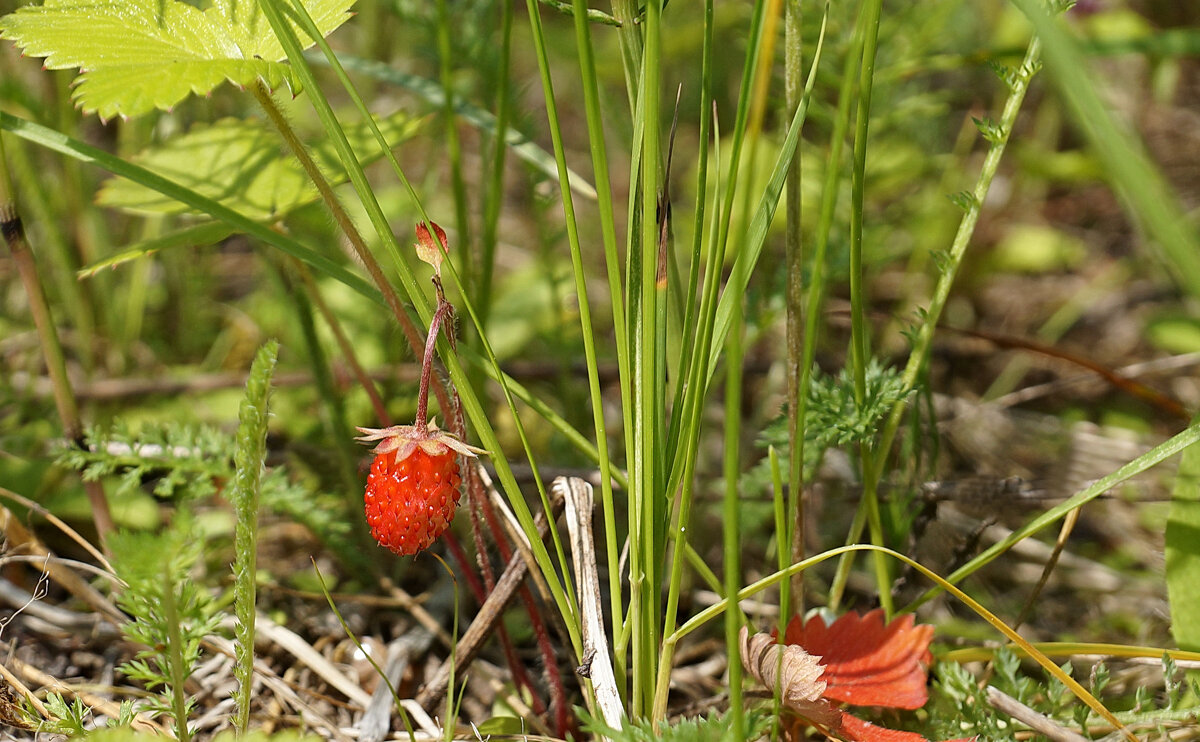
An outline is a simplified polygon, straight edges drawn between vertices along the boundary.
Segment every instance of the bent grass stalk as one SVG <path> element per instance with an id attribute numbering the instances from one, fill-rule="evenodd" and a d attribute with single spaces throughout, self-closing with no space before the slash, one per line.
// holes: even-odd
<path id="1" fill-rule="evenodd" d="M 350 628 L 335 603 L 322 574 L 314 558 L 310 558 L 319 584 L 326 601 L 346 635 L 352 642 L 358 651 L 370 664 L 387 687 L 411 742 L 416 742 L 416 736 L 409 714 L 405 709 L 396 689 L 384 670 L 377 662 L 370 651 L 366 649 L 358 638 Z M 452 650 L 455 645 L 451 643 Z"/>
<path id="2" fill-rule="evenodd" d="M 963 591 L 925 566 L 905 555 L 887 548 L 871 544 L 852 544 L 835 548 L 797 563 L 784 570 L 778 571 L 743 588 L 736 594 L 736 601 L 745 600 L 827 559 L 861 551 L 874 552 L 907 564 L 938 585 L 938 589 L 948 592 L 1001 633 L 1088 706 L 1132 742 L 1139 741 L 1120 720 L 1076 680 L 1066 673 L 1053 661 L 981 604 Z M 689 634 L 728 610 L 735 601 L 726 598 L 694 616 L 664 641 L 673 645 Z"/>

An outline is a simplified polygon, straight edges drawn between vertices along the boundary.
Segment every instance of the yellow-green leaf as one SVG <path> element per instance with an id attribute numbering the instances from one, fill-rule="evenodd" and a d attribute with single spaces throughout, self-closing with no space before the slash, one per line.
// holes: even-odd
<path id="1" fill-rule="evenodd" d="M 29 56 L 44 57 L 47 69 L 81 69 L 73 95 L 85 112 L 97 112 L 101 117 L 136 116 L 157 109 L 169 109 L 191 93 L 206 94 L 226 80 L 245 87 L 260 80 L 271 89 L 285 83 L 295 91 L 297 84 L 283 60 L 286 56 L 255 0 L 215 0 L 205 11 L 179 0 L 47 0 L 43 5 L 24 7 L 0 19 L 0 38 L 11 39 Z M 347 11 L 355 0 L 304 0 L 306 7 L 323 34 L 329 33 L 350 17 Z"/>
<path id="2" fill-rule="evenodd" d="M 283 156 L 279 136 L 259 120 L 223 119 L 211 125 L 194 126 L 186 135 L 176 137 L 137 156 L 134 161 L 150 170 L 217 201 L 252 219 L 266 221 L 277 219 L 298 207 L 316 200 L 318 193 L 296 159 Z M 138 213 L 180 213 L 188 209 L 180 202 L 127 179 L 115 178 L 105 182 L 97 198 L 99 203 Z M 345 128 L 347 137 L 362 163 L 377 159 L 381 154 L 366 124 L 358 123 Z M 398 113 L 377 122 L 386 139 L 393 145 L 413 136 L 419 123 L 404 113 Z M 319 143 L 311 150 L 315 161 L 335 184 L 346 179 L 333 148 L 326 143 Z"/>

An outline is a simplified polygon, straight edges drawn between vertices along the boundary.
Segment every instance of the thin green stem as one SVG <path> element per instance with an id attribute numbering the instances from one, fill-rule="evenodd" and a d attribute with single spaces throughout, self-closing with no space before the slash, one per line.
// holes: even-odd
<path id="1" fill-rule="evenodd" d="M 689 371 L 683 405 L 676 407 L 681 435 L 673 447 L 678 451 L 673 469 L 667 483 L 667 492 L 679 491 L 679 503 L 676 509 L 674 526 L 671 536 L 673 546 L 669 577 L 667 602 L 663 620 L 664 635 L 671 633 L 676 626 L 682 581 L 682 569 L 686 557 L 697 571 L 699 559 L 690 560 L 694 553 L 687 539 L 695 493 L 694 480 L 705 387 L 700 363 L 696 362 Z M 713 207 L 710 214 L 705 265 L 705 283 L 699 310 L 699 328 L 695 336 L 703 351 L 696 358 L 705 358 L 712 336 L 713 308 L 716 304 L 721 272 L 721 258 L 717 249 L 718 189 L 713 189 Z M 665 714 L 673 655 L 673 645 L 664 644 L 660 650 L 654 717 Z M 720 160 L 719 137 L 714 138 L 715 160 Z M 715 575 L 711 575 L 710 584 L 719 589 L 720 584 Z"/>
<path id="2" fill-rule="evenodd" d="M 742 302 L 733 302 L 732 327 L 726 342 L 726 363 L 723 473 L 725 489 L 723 501 L 723 551 L 725 595 L 736 595 L 741 584 L 740 503 L 739 475 L 740 471 L 740 445 L 742 422 L 742 377 L 743 341 Z M 742 668 L 739 649 L 739 632 L 745 622 L 740 609 L 736 603 L 725 615 L 725 633 L 728 661 L 731 735 L 733 739 L 746 739 L 742 693 Z M 746 269 L 744 261 L 737 261 L 734 268 L 735 272 Z"/>
<path id="3" fill-rule="evenodd" d="M 465 288 L 470 292 L 474 287 L 474 252 L 471 248 L 471 241 L 468 199 L 462 164 L 462 150 L 455 112 L 453 81 L 452 50 L 450 35 L 451 24 L 447 0 L 437 0 L 438 19 L 436 36 L 439 59 L 439 71 L 444 94 L 443 116 L 447 155 L 450 167 L 455 206 L 456 226 L 462 256 L 460 273 Z"/>
<path id="4" fill-rule="evenodd" d="M 166 657 L 170 681 L 172 715 L 175 723 L 175 737 L 180 742 L 190 742 L 191 734 L 188 724 L 188 706 L 185 685 L 188 673 L 185 666 L 183 640 L 178 601 L 177 586 L 170 571 L 173 565 L 164 564 L 161 573 L 162 580 L 161 593 L 163 616 L 167 633 Z"/>
<path id="5" fill-rule="evenodd" d="M 921 324 L 902 376 L 905 387 L 913 387 L 927 359 L 939 319 L 949 297 L 949 293 L 977 225 L 982 207 L 1003 155 L 1031 79 L 1038 69 L 1041 46 L 1040 40 L 1036 37 L 1031 40 L 1021 65 L 1010 78 L 1010 93 L 1003 108 L 1000 120 L 993 129 L 994 135 L 954 239 L 951 245 L 928 309 L 922 313 Z M 886 422 L 877 447 L 878 454 L 876 466 L 869 471 L 864 471 L 864 481 L 869 478 L 878 481 L 889 450 L 902 419 L 908 398 L 894 406 Z"/>
<path id="6" fill-rule="evenodd" d="M 803 425 L 800 415 L 800 370 L 802 365 L 804 336 L 803 332 L 804 262 L 801 215 L 802 167 L 802 148 L 798 148 L 788 171 L 784 205 L 786 225 L 784 262 L 787 270 L 786 305 L 787 382 L 789 453 L 787 516 L 777 527 L 780 560 L 789 552 L 793 561 L 804 559 L 806 548 L 804 540 L 803 477 Z M 800 104 L 803 92 L 801 0 L 785 0 L 785 61 L 786 111 L 793 116 Z M 782 584 L 780 590 L 781 634 L 789 616 L 803 612 L 804 600 L 803 572 L 791 583 Z"/>
<path id="7" fill-rule="evenodd" d="M 667 450 L 673 459 L 667 482 L 667 492 L 680 491 L 671 535 L 672 549 L 667 600 L 663 620 L 664 635 L 674 631 L 677 620 L 685 555 L 689 552 L 687 538 L 694 492 L 693 481 L 699 425 L 698 404 L 702 403 L 703 395 L 698 394 L 696 359 L 705 357 L 694 353 L 680 353 L 671 429 L 667 441 Z M 705 0 L 704 31 L 699 118 L 699 144 L 693 240 L 682 338 L 696 338 L 701 345 L 707 335 L 698 330 L 706 314 L 704 307 L 714 305 L 719 278 L 713 228 L 705 231 L 708 184 L 709 145 L 715 117 L 712 107 L 711 77 L 712 73 L 714 0 Z M 656 684 L 655 717 L 661 708 L 664 714 L 672 655 L 660 650 L 658 678 Z M 705 233 L 709 235 L 712 248 L 705 265 L 705 290 L 698 310 L 697 297 Z"/>
<path id="8" fill-rule="evenodd" d="M 294 318 L 300 329 L 316 389 L 321 401 L 319 417 L 331 441 L 335 441 L 333 453 L 342 485 L 349 492 L 361 485 L 356 469 L 356 463 L 359 452 L 358 447 L 344 435 L 349 428 L 343 396 L 336 387 L 328 358 L 317 332 L 311 298 L 316 293 L 298 285 L 289 268 L 299 265 L 294 261 L 288 261 L 282 256 L 277 256 L 284 259 L 275 261 L 282 291 L 292 303 Z M 372 391 L 374 383 L 367 379 Z"/>
<path id="9" fill-rule="evenodd" d="M 17 185 L 9 192 L 22 194 L 21 211 L 24 220 L 39 227 L 39 245 L 43 256 L 51 255 L 63 270 L 48 269 L 49 279 L 54 282 L 53 293 L 57 295 L 56 306 L 69 314 L 70 325 L 76 335 L 75 345 L 79 348 L 78 356 L 87 374 L 92 372 L 95 327 L 97 321 L 94 294 L 99 293 L 90 283 L 77 280 L 73 273 L 79 267 L 79 254 L 72 246 L 61 220 L 57 215 L 77 213 L 66 203 L 65 195 L 56 183 L 48 179 L 43 169 L 31 159 L 26 149 L 17 142 L 10 142 L 6 152 L 6 163 Z M 64 166 L 64 170 L 74 170 L 74 166 Z M 43 266 L 47 266 L 46 257 L 42 261 Z"/>
<path id="10" fill-rule="evenodd" d="M 874 73 L 882 0 L 869 0 L 864 15 L 865 31 L 859 80 L 859 90 L 852 172 L 849 266 L 850 270 L 851 336 L 851 351 L 855 403 L 861 409 L 865 403 L 866 389 L 866 369 L 870 352 L 870 332 L 865 319 L 865 307 L 869 299 L 865 295 L 863 257 L 863 217 L 865 190 L 865 168 L 868 143 Z M 864 508 L 871 539 L 877 545 L 884 545 L 884 540 L 876 490 L 877 480 L 864 476 L 864 488 L 860 508 Z M 893 611 L 886 560 L 878 553 L 875 557 L 875 573 L 880 603 L 889 617 Z M 875 450 L 867 441 L 860 445 L 861 464 L 864 470 L 871 469 Z"/>
<path id="11" fill-rule="evenodd" d="M 504 200 L 504 187 L 505 165 L 508 149 L 507 132 L 512 106 L 510 91 L 510 78 L 513 18 L 513 2 L 497 2 L 501 15 L 499 65 L 495 74 L 496 104 L 494 143 L 484 198 L 484 213 L 482 229 L 481 270 L 476 302 L 479 308 L 481 324 L 486 329 L 491 311 L 493 277 L 498 239 L 497 232 L 501 207 Z"/>
<path id="12" fill-rule="evenodd" d="M 303 282 L 309 298 L 317 309 L 333 336 L 343 359 L 350 367 L 351 371 L 361 387 L 368 396 L 373 410 L 382 428 L 391 425 L 390 415 L 375 383 L 358 360 L 357 351 L 347 336 L 342 324 L 323 298 L 307 265 L 296 260 L 292 260 L 293 265 Z"/>
<path id="13" fill-rule="evenodd" d="M 784 493 L 783 477 L 777 450 L 772 445 L 768 450 L 768 459 L 771 473 L 776 535 L 777 567 L 782 573 L 792 562 L 804 560 L 790 555 L 789 529 L 793 527 L 790 506 Z M 802 585 L 802 580 L 780 580 L 779 591 L 781 611 L 776 626 L 777 636 L 785 636 L 788 623 L 792 615 L 803 616 L 803 611 L 794 611 L 789 608 L 791 583 L 795 581 Z M 773 739 L 777 737 L 781 726 L 783 662 L 783 654 L 779 653 L 775 675 L 780 679 L 772 689 Z"/>
<path id="14" fill-rule="evenodd" d="M 576 43 L 578 49 L 591 156 L 600 212 L 600 224 L 608 274 L 609 300 L 612 308 L 622 400 L 628 399 L 629 373 L 624 323 L 623 294 L 617 249 L 614 212 L 603 124 L 600 107 L 598 79 L 584 0 L 574 0 L 574 12 Z M 595 370 L 595 343 L 581 252 L 572 243 L 572 258 L 589 378 L 598 453 L 601 471 L 607 471 L 611 465 L 606 428 L 603 417 L 603 403 Z M 601 497 L 605 529 L 605 541 L 609 583 L 612 636 L 616 636 L 623 611 L 614 495 L 610 476 L 601 476 Z M 565 183 L 566 159 L 559 156 L 557 130 L 555 125 L 556 161 L 560 163 L 560 182 Z M 564 205 L 571 199 L 569 184 L 564 184 L 562 197 Z M 576 231 L 573 219 L 569 219 L 569 238 Z"/>
<path id="15" fill-rule="evenodd" d="M 632 670 L 634 718 L 644 715 L 653 705 L 655 666 L 660 628 L 660 588 L 659 559 L 662 547 L 657 536 L 666 523 L 664 516 L 668 499 L 659 487 L 660 460 L 659 433 L 664 413 L 660 374 L 662 356 L 659 343 L 660 295 L 657 289 L 658 241 L 657 212 L 661 174 L 660 133 L 660 101 L 661 9 L 656 1 L 645 4 L 644 42 L 641 81 L 640 260 L 638 285 L 630 284 L 630 292 L 638 291 L 640 295 L 634 341 L 634 457 L 639 458 L 638 478 L 633 482 L 631 509 L 639 512 L 639 529 L 631 533 L 631 549 L 639 551 L 638 571 L 630 580 L 638 582 L 643 597 L 634 621 Z"/>
<path id="16" fill-rule="evenodd" d="M 612 15 L 620 24 L 618 37 L 631 114 L 636 114 L 639 94 L 639 84 L 642 66 L 642 53 L 643 39 L 637 23 L 640 14 L 638 0 L 612 0 Z"/>

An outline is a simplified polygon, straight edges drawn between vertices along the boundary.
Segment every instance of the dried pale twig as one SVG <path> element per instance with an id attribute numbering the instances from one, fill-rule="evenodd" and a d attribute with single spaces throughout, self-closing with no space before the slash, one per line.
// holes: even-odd
<path id="1" fill-rule="evenodd" d="M 50 689 L 66 697 L 77 698 L 97 712 L 114 719 L 119 718 L 120 712 L 119 705 L 92 693 L 66 684 L 14 656 L 8 656 L 5 661 L 7 667 L 29 682 Z M 133 720 L 133 728 L 155 732 L 160 735 L 166 735 L 166 728 L 139 715 Z"/>
<path id="2" fill-rule="evenodd" d="M 75 530 L 40 504 L 8 489 L 0 486 L 0 495 L 36 512 L 47 520 L 86 551 L 110 574 L 115 574 L 111 564 L 105 556 Z"/>
<path id="3" fill-rule="evenodd" d="M 988 686 L 986 691 L 988 701 L 994 708 L 1026 725 L 1036 732 L 1046 737 L 1053 742 L 1088 742 L 1085 737 L 1061 725 L 1004 693 L 993 686 Z"/>
<path id="4" fill-rule="evenodd" d="M 331 662 L 296 633 L 274 622 L 260 613 L 256 618 L 256 628 L 258 636 L 272 642 L 304 664 L 331 686 L 346 696 L 349 700 L 362 708 L 366 708 L 371 698 L 355 681 L 350 679 Z M 222 629 L 232 630 L 235 619 L 228 616 L 221 624 Z"/>
<path id="5" fill-rule="evenodd" d="M 118 624 L 125 622 L 126 617 L 113 603 L 72 570 L 52 560 L 46 566 L 47 571 L 52 579 L 61 585 L 73 595 Z M 6 508 L 0 506 L 0 529 L 4 534 L 12 551 L 24 551 L 39 556 L 51 555 L 50 551 Z"/>
<path id="6" fill-rule="evenodd" d="M 598 707 L 606 725 L 619 732 L 623 727 L 624 712 L 612 665 L 602 614 L 600 589 L 596 559 L 592 519 L 594 500 L 593 487 L 581 479 L 558 478 L 551 487 L 564 498 L 566 522 L 570 538 L 581 616 L 583 664 L 576 672 L 582 677 L 590 679 Z"/>

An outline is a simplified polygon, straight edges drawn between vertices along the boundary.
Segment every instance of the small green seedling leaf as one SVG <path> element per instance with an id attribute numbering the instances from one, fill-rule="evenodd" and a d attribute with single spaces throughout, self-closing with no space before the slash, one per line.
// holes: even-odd
<path id="1" fill-rule="evenodd" d="M 1008 65 L 1003 64 L 997 61 L 989 61 L 989 66 L 993 71 L 1006 85 L 1010 90 L 1015 90 L 1024 82 L 1021 78 L 1019 71 Z"/>
<path id="2" fill-rule="evenodd" d="M 1000 124 L 987 117 L 981 118 L 973 117 L 973 121 L 985 140 L 994 145 L 1005 141 L 1005 134 Z"/>
<path id="3" fill-rule="evenodd" d="M 1200 650 L 1200 446 L 1192 445 L 1182 452 L 1166 528 L 1165 543 L 1166 576 L 1172 621 L 1172 632 L 1178 646 L 1183 649 Z"/>
<path id="4" fill-rule="evenodd" d="M 105 119 L 118 115 L 130 117 L 173 106 L 192 93 L 207 94 L 226 80 L 243 87 L 261 81 L 271 90 L 283 84 L 298 92 L 298 85 L 287 65 L 280 63 L 286 56 L 255 0 L 215 0 L 204 10 L 178 0 L 47 0 L 43 5 L 24 7 L 0 19 L 0 37 L 14 41 L 26 55 L 45 58 L 46 69 L 81 69 L 72 95 L 86 113 L 95 112 Z M 355 0 L 304 0 L 306 8 L 323 34 L 330 33 L 349 18 L 348 9 Z"/>

